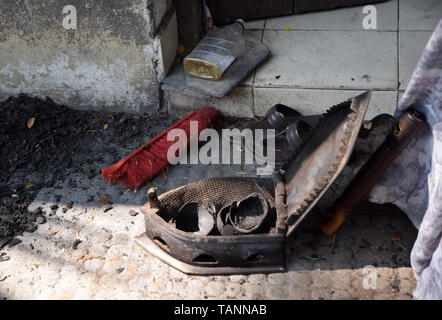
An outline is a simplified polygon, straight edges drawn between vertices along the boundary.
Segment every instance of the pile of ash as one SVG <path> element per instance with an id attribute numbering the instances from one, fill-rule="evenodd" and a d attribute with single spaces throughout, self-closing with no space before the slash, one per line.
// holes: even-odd
<path id="1" fill-rule="evenodd" d="M 12 97 L 0 103 L 0 173 L 0 244 L 0 249 L 6 245 L 17 244 L 16 236 L 26 231 L 31 232 L 35 230 L 37 225 L 44 222 L 45 213 L 38 209 L 32 212 L 28 212 L 28 207 L 41 188 L 52 188 L 59 181 L 69 180 L 71 173 L 83 174 L 91 179 L 101 174 L 102 169 L 115 163 L 169 127 L 178 119 L 165 114 L 147 115 L 134 115 L 101 111 L 89 111 L 75 110 L 56 104 L 49 98 L 44 100 L 21 95 L 16 98 Z"/>

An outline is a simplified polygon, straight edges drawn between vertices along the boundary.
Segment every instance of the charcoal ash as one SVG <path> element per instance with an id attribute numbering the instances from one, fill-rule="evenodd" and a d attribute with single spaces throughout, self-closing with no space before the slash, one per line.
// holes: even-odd
<path id="1" fill-rule="evenodd" d="M 36 208 L 35 210 L 29 211 L 28 207 L 31 201 L 30 199 L 13 198 L 9 197 L 4 197 L 0 199 L 0 250 L 6 247 L 11 247 L 21 242 L 16 236 L 21 235 L 25 232 L 34 232 L 43 221 L 45 221 L 44 214 L 41 207 Z"/>
<path id="2" fill-rule="evenodd" d="M 77 187 L 78 181 L 71 179 L 71 175 L 81 175 L 90 180 L 100 179 L 102 169 L 115 163 L 128 155 L 136 148 L 141 146 L 170 126 L 179 119 L 168 115 L 133 115 L 103 111 L 92 111 L 76 110 L 54 103 L 50 98 L 42 99 L 20 95 L 0 102 L 0 184 L 0 243 L 4 247 L 17 243 L 16 237 L 26 232 L 34 232 L 41 223 L 46 223 L 46 213 L 40 210 L 29 212 L 28 207 L 41 189 L 46 188 L 52 191 L 54 200 L 59 203 L 63 197 L 56 191 L 63 188 L 61 181 L 67 181 L 69 187 Z M 66 199 L 67 205 L 61 203 L 53 205 L 47 215 L 54 215 L 60 206 L 65 214 L 74 204 Z M 94 201 L 93 194 L 89 200 Z"/>

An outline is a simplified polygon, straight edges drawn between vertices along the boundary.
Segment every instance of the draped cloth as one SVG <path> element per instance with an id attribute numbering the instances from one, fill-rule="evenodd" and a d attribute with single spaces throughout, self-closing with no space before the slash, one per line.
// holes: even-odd
<path id="1" fill-rule="evenodd" d="M 404 211 L 418 230 L 418 236 L 411 253 L 411 264 L 417 280 L 417 286 L 414 292 L 415 299 L 442 299 L 442 154 L 442 19 L 433 33 L 422 54 L 406 90 L 401 99 L 395 113 L 396 118 L 400 117 L 405 110 L 413 108 L 423 113 L 428 123 L 428 127 L 420 132 L 411 142 L 388 170 L 382 179 L 371 191 L 370 200 L 379 203 L 394 203 Z"/>

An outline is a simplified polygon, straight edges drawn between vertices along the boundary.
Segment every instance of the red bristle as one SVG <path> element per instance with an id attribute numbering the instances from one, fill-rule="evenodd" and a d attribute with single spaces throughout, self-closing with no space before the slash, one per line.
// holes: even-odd
<path id="1" fill-rule="evenodd" d="M 112 166 L 102 170 L 102 175 L 106 182 L 111 183 L 117 182 L 125 186 L 130 189 L 135 189 L 151 180 L 167 168 L 169 164 L 167 158 L 167 150 L 176 142 L 172 141 L 167 141 L 167 133 L 171 130 L 177 128 L 184 130 L 187 135 L 187 143 L 190 144 L 190 121 L 198 121 L 198 134 L 203 130 L 207 128 L 211 128 L 216 120 L 218 113 L 215 109 L 209 108 L 196 111 L 191 113 L 187 116 L 179 121 L 124 159 Z"/>

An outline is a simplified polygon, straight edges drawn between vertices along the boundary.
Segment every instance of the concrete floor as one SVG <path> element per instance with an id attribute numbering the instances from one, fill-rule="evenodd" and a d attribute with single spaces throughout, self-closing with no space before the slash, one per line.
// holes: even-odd
<path id="1" fill-rule="evenodd" d="M 56 187 L 41 190 L 32 206 L 42 206 L 48 214 L 54 211 L 49 208 L 56 203 L 60 206 L 37 231 L 19 238 L 24 242 L 6 250 L 12 259 L 0 263 L 0 297 L 7 299 L 201 299 L 209 298 L 226 299 L 264 298 L 271 299 L 410 299 L 415 285 L 414 275 L 410 267 L 409 255 L 417 232 L 404 214 L 388 206 L 373 206 L 357 214 L 342 227 L 334 238 L 318 233 L 319 214 L 312 214 L 288 244 L 288 273 L 200 277 L 184 275 L 145 253 L 132 239 L 144 230 L 143 215 L 131 216 L 127 213 L 146 202 L 146 187 L 135 193 L 122 191 L 116 186 L 106 185 L 99 175 L 92 178 L 69 172 L 69 177 L 76 182 L 76 187 L 70 186 L 67 178 Z M 249 35 L 259 37 L 272 51 L 273 57 L 221 103 L 230 107 L 232 115 L 261 115 L 275 103 L 287 103 L 306 113 L 323 112 L 326 107 L 349 98 L 366 89 L 375 89 L 368 117 L 381 112 L 393 112 L 401 93 L 404 89 L 426 42 L 441 15 L 442 3 L 436 0 L 430 1 L 395 0 L 376 5 L 378 13 L 378 31 L 362 31 L 362 7 L 271 19 L 248 23 Z M 238 168 L 231 166 L 177 166 L 153 181 L 160 193 L 203 177 L 235 175 Z M 376 287 L 367 289 L 363 286 L 371 274 L 371 265 L 375 268 Z M 100 205 L 106 197 L 113 202 L 113 209 L 105 212 L 106 204 Z M 63 213 L 63 204 L 74 201 L 73 208 Z M 122 157 L 138 146 L 132 145 L 121 151 Z M 82 241 L 75 250 L 71 247 L 77 238 Z M 94 196 L 93 202 L 88 202 L 89 196 Z"/>
<path id="2" fill-rule="evenodd" d="M 41 189 L 30 209 L 41 205 L 47 214 L 47 223 L 40 225 L 37 231 L 20 236 L 22 243 L 4 250 L 12 258 L 0 264 L 0 297 L 7 299 L 348 299 L 410 299 L 415 285 L 414 275 L 410 267 L 409 255 L 417 233 L 405 214 L 390 206 L 370 206 L 348 221 L 333 238 L 319 233 L 318 224 L 322 217 L 319 212 L 314 212 L 307 218 L 289 241 L 287 251 L 288 271 L 284 273 L 224 276 L 188 276 L 168 266 L 147 253 L 134 242 L 134 237 L 145 231 L 142 213 L 135 216 L 128 215 L 131 209 L 136 210 L 147 201 L 146 188 L 133 192 L 121 192 L 118 186 L 105 184 L 100 175 L 91 178 L 68 171 L 67 176 L 74 182 L 62 181 L 54 188 Z M 155 179 L 152 184 L 159 187 L 159 193 L 205 177 L 234 176 L 241 167 L 229 166 L 180 165 L 170 169 L 166 174 Z M 111 211 L 104 211 L 110 206 L 103 202 L 104 197 L 113 202 Z M 74 206 L 64 213 L 65 204 L 72 201 Z M 253 171 L 247 167 L 241 169 L 254 177 Z M 82 241 L 74 251 L 73 244 L 78 239 Z M 373 283 L 374 287 L 364 287 L 364 282 Z M 55 204 L 59 206 L 54 210 L 50 208 Z"/>
<path id="3" fill-rule="evenodd" d="M 9 299 L 222 299 L 410 299 L 415 285 L 414 275 L 410 267 L 409 255 L 417 232 L 404 213 L 389 205 L 365 205 L 332 237 L 321 234 L 318 226 L 331 203 L 365 160 L 368 145 L 359 139 L 354 151 L 355 157 L 311 214 L 306 218 L 287 243 L 287 273 L 225 276 L 188 276 L 168 266 L 147 253 L 135 243 L 134 237 L 144 232 L 143 215 L 130 216 L 129 210 L 136 210 L 147 201 L 147 186 L 136 192 L 123 192 L 118 186 L 105 184 L 99 173 L 92 177 L 87 173 L 79 173 L 70 168 L 66 168 L 65 177 L 52 187 L 41 189 L 31 205 L 30 211 L 39 206 L 46 212 L 47 223 L 40 225 L 37 231 L 20 236 L 22 243 L 4 250 L 12 259 L 0 263 L 0 298 Z M 152 185 L 157 186 L 159 194 L 202 178 L 237 176 L 239 171 L 250 177 L 256 177 L 255 167 L 251 165 L 179 165 L 170 168 L 166 173 L 152 181 Z M 116 153 L 122 158 L 138 146 L 135 141 L 130 145 L 117 149 Z M 112 163 L 100 163 L 103 168 Z M 74 243 L 81 241 L 75 250 Z M 97 144 L 97 154 L 102 147 Z M 72 203 L 72 208 L 68 209 L 67 203 Z"/>

